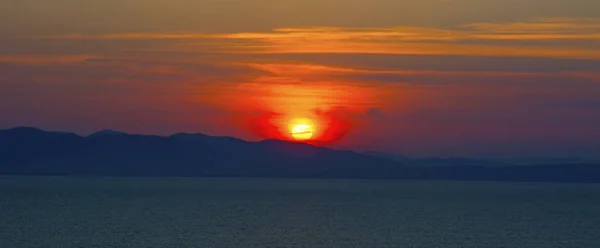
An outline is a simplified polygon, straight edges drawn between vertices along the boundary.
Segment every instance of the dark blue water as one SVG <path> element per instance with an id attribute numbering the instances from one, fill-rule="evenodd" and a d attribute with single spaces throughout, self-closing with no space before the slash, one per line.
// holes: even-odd
<path id="1" fill-rule="evenodd" d="M 600 185 L 582 184 L 451 182 L 410 182 L 322 180 L 196 179 L 25 177 L 0 177 L 0 248 L 32 247 L 141 247 L 355 247 L 457 247 L 510 247 L 529 248 L 576 247 L 587 248 L 600 247 Z"/>

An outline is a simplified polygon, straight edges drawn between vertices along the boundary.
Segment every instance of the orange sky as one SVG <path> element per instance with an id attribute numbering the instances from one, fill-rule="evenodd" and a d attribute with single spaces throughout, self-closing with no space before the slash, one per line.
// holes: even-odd
<path id="1" fill-rule="evenodd" d="M 166 134 L 192 132 L 233 136 L 251 140 L 270 138 L 290 139 L 290 123 L 303 122 L 313 125 L 312 143 L 356 150 L 383 150 L 414 156 L 574 156 L 593 157 L 600 153 L 600 101 L 600 16 L 592 10 L 596 2 L 574 1 L 552 1 L 530 0 L 520 2 L 518 7 L 501 0 L 419 1 L 320 1 L 318 9 L 315 1 L 202 1 L 176 0 L 172 4 L 156 1 L 125 0 L 81 3 L 73 0 L 62 0 L 28 7 L 19 1 L 10 1 L 0 14 L 0 128 L 24 125 L 86 134 L 107 128 L 139 133 Z"/>

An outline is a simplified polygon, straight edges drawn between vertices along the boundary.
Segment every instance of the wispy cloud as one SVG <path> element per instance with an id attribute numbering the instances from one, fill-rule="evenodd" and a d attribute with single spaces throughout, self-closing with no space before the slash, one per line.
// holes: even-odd
<path id="1" fill-rule="evenodd" d="M 403 26 L 384 28 L 356 28 L 334 27 L 312 27 L 278 28 L 268 32 L 248 32 L 217 34 L 201 33 L 133 33 L 92 35 L 78 34 L 47 36 L 37 37 L 47 39 L 189 39 L 263 39 L 267 40 L 274 39 L 338 40 L 374 40 L 381 39 L 397 41 L 451 41 L 473 39 L 505 39 L 509 38 L 526 40 L 531 39 L 600 39 L 600 18 L 577 19 L 569 18 L 545 18 L 529 22 L 499 23 L 475 23 L 462 25 L 452 29 L 429 28 L 423 27 Z"/>
<path id="2" fill-rule="evenodd" d="M 600 19 L 579 19 L 556 18 L 552 19 L 541 19 L 529 22 L 503 23 L 475 23 L 447 29 L 405 26 L 384 28 L 307 27 L 274 29 L 270 32 L 249 32 L 214 34 L 206 33 L 134 33 L 91 35 L 77 34 L 36 37 L 43 39 L 65 39 L 74 40 L 83 39 L 130 40 L 134 39 L 145 40 L 174 40 L 174 43 L 159 49 L 186 51 L 191 52 L 201 50 L 219 53 L 250 54 L 299 53 L 357 53 L 380 54 L 424 54 L 457 55 L 508 56 L 549 57 L 600 59 L 600 47 L 596 46 L 581 47 L 564 45 L 565 40 L 581 41 L 600 40 Z M 490 45 L 488 41 L 502 41 L 502 43 Z M 557 41 L 563 42 L 558 46 Z M 527 45 L 522 44 L 526 41 Z"/>
<path id="3" fill-rule="evenodd" d="M 0 63 L 25 64 L 51 64 L 62 63 L 60 64 L 67 63 L 77 63 L 85 61 L 88 59 L 98 57 L 100 56 L 95 55 L 88 55 L 84 54 L 78 55 L 45 55 L 47 56 L 39 55 L 22 55 L 4 56 L 0 54 Z"/>
<path id="4" fill-rule="evenodd" d="M 276 75 L 298 76 L 315 75 L 323 76 L 330 75 L 366 74 L 377 75 L 435 75 L 458 76 L 487 76 L 491 77 L 514 76 L 542 76 L 547 74 L 545 73 L 527 72 L 505 72 L 483 71 L 465 71 L 443 70 L 378 70 L 360 69 L 311 64 L 294 64 L 290 63 L 268 64 L 251 63 L 244 65 L 253 68 Z"/>
<path id="5" fill-rule="evenodd" d="M 422 86 L 465 85 L 523 84 L 534 85 L 573 85 L 584 82 L 598 82 L 599 77 L 598 73 L 587 71 L 570 71 L 566 70 L 544 71 L 509 71 L 477 70 L 435 70 L 421 69 L 405 70 L 400 68 L 392 70 L 378 70 L 314 64 L 286 63 L 249 63 L 240 65 L 264 72 L 255 80 L 272 85 L 279 84 L 299 85 L 313 83 L 321 84 L 329 82 L 342 82 L 347 85 L 351 85 L 359 87 L 381 87 L 387 83 L 405 85 L 409 84 Z"/>
<path id="6" fill-rule="evenodd" d="M 504 33 L 521 34 L 600 34 L 600 18 L 542 18 L 535 21 L 527 22 L 501 23 L 476 23 L 465 25 L 463 25 L 464 28 L 482 32 Z"/>

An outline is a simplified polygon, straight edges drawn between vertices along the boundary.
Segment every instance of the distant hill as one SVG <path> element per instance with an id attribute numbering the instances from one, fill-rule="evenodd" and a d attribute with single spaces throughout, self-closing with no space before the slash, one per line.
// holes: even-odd
<path id="1" fill-rule="evenodd" d="M 368 151 L 363 154 L 379 157 L 386 158 L 408 165 L 420 167 L 433 167 L 456 166 L 474 166 L 495 167 L 510 166 L 515 164 L 504 162 L 500 162 L 488 160 L 465 158 L 454 157 L 446 158 L 412 158 L 400 155 L 390 153 L 386 153 L 374 151 Z"/>
<path id="2" fill-rule="evenodd" d="M 549 157 L 551 158 L 522 158 L 504 159 L 497 160 L 500 161 L 516 165 L 529 165 L 544 164 L 548 165 L 553 164 L 565 164 L 596 163 L 600 164 L 600 160 L 596 160 L 577 158 L 561 158 L 559 157 L 555 158 Z"/>
<path id="3" fill-rule="evenodd" d="M 386 158 L 399 162 L 411 161 L 411 158 L 404 156 L 392 153 L 381 152 L 377 151 L 368 151 L 362 153 L 368 155 L 373 156 Z"/>
<path id="4" fill-rule="evenodd" d="M 200 134 L 177 134 L 166 137 L 160 136 L 131 134 L 115 131 L 103 131 L 84 137 L 70 133 L 50 132 L 28 127 L 0 130 L 0 174 L 21 175 L 82 175 L 105 176 L 173 176 L 196 177 L 330 178 L 386 179 L 437 180 L 475 180 L 581 182 L 600 182 L 600 164 L 563 164 L 520 166 L 465 158 L 451 158 L 415 159 L 374 152 L 363 154 L 350 151 L 337 150 L 300 143 L 277 140 L 266 140 L 258 142 L 250 142 L 230 137 L 217 137 Z"/>
<path id="5" fill-rule="evenodd" d="M 100 138 L 110 136 L 114 136 L 129 135 L 126 133 L 118 131 L 110 130 L 106 129 L 108 130 L 104 130 L 96 132 L 86 137 L 91 138 Z"/>

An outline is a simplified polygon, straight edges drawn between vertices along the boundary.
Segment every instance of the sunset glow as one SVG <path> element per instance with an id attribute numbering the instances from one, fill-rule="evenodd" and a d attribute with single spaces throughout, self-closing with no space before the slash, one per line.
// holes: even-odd
<path id="1" fill-rule="evenodd" d="M 443 1 L 439 0 L 373 1 L 310 0 L 204 1 L 176 0 L 172 2 L 128 0 L 116 9 L 112 1 L 96 1 L 92 7 L 74 0 L 40 2 L 31 6 L 9 0 L 0 11 L 0 129 L 24 125 L 86 134 L 108 128 L 129 132 L 167 135 L 184 132 L 236 137 L 251 141 L 279 139 L 353 150 L 384 150 L 411 156 L 547 156 L 597 156 L 600 136 L 596 123 L 600 122 L 600 17 L 595 10 L 600 9 L 600 1 L 576 0 L 519 1 L 519 11 L 510 11 L 516 4 L 503 0 Z M 311 127 L 311 137 L 292 135 L 297 124 Z"/>

